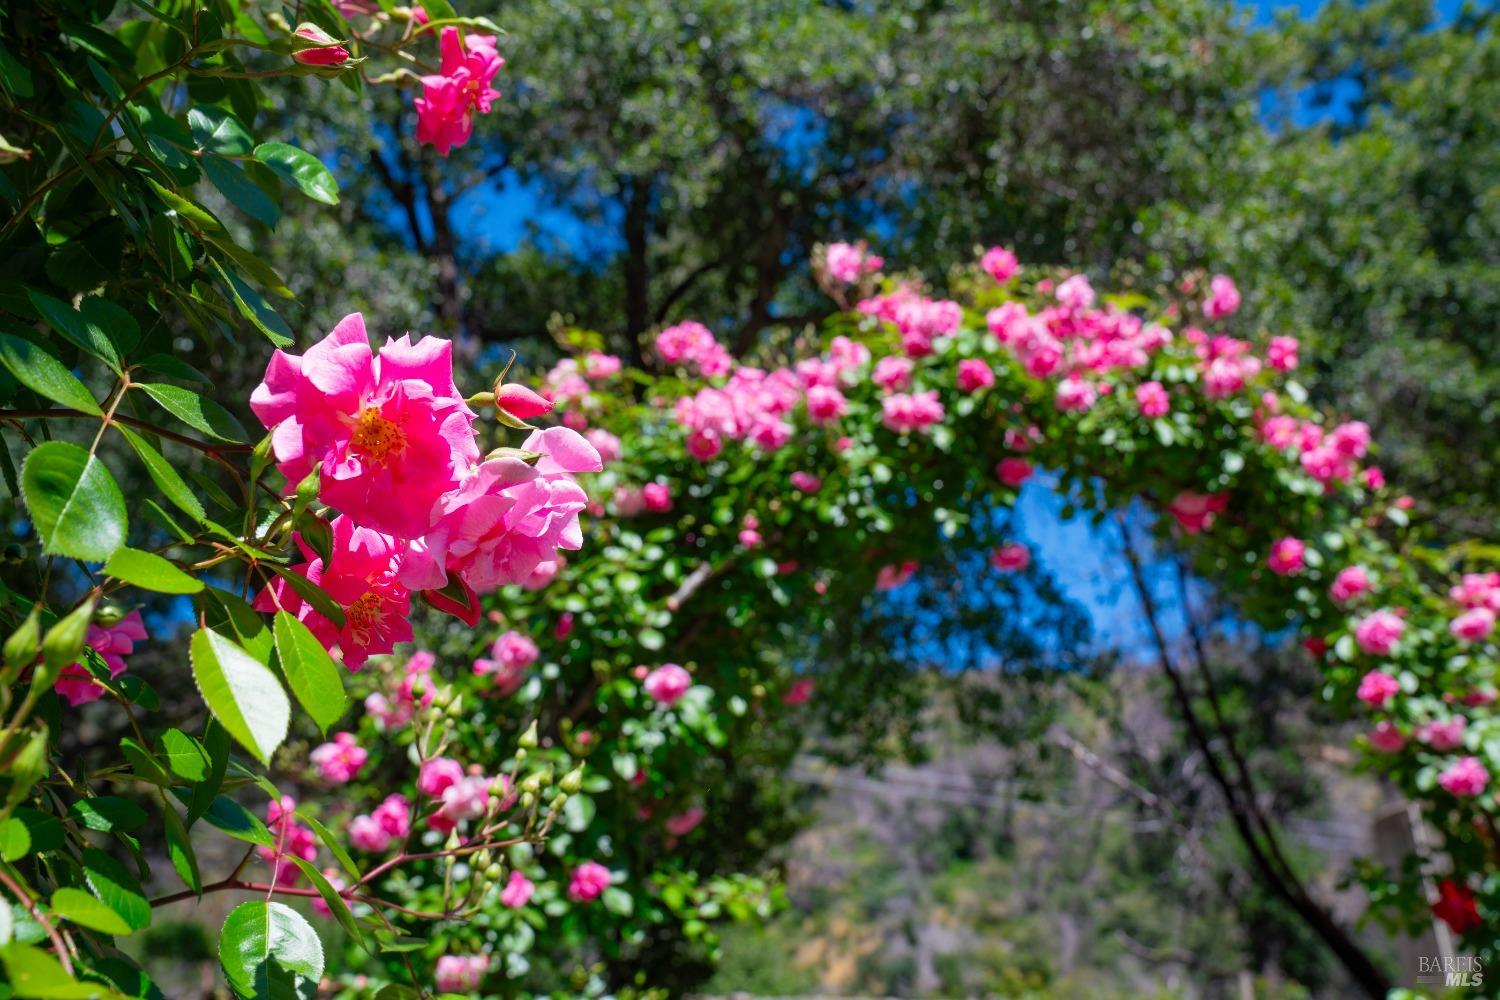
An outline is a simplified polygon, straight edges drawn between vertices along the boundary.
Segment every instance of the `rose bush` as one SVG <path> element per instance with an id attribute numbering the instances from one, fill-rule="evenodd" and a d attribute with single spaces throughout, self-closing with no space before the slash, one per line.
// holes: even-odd
<path id="1" fill-rule="evenodd" d="M 1360 759 L 1416 802 L 1440 836 L 1429 851 L 1392 870 L 1371 863 L 1359 869 L 1380 918 L 1415 929 L 1436 914 L 1480 954 L 1491 956 L 1500 907 L 1495 828 L 1495 609 L 1500 581 L 1475 545 L 1438 548 L 1408 523 L 1413 501 L 1385 484 L 1365 425 L 1314 413 L 1295 379 L 1296 342 L 1245 335 L 1235 327 L 1236 286 L 1225 276 L 1184 288 L 1100 294 L 1084 276 L 1022 266 L 995 250 L 950 276 L 949 297 L 940 297 L 915 274 L 882 275 L 864 247 L 829 248 L 823 284 L 843 309 L 816 332 L 765 345 L 754 361 L 735 361 L 700 323 L 683 323 L 660 332 L 656 374 L 620 368 L 586 331 L 560 331 L 577 355 L 553 367 L 543 383 L 564 424 L 607 446 L 604 473 L 583 478 L 592 503 L 583 547 L 488 604 L 491 631 L 427 633 L 486 721 L 513 733 L 538 718 L 542 745 L 563 767 L 589 761 L 587 788 L 532 877 L 551 891 L 530 904 L 545 935 L 473 928 L 475 946 L 501 949 L 516 976 L 545 956 L 552 977 L 600 957 L 618 988 L 674 935 L 691 956 L 712 951 L 712 919 L 764 911 L 775 890 L 723 876 L 725 856 L 755 861 L 766 811 L 744 787 L 754 773 L 787 764 L 811 702 L 852 697 L 841 681 L 818 685 L 818 666 L 846 611 L 907 582 L 945 536 L 988 549 L 997 572 L 1024 573 L 1033 559 L 1023 540 L 995 535 L 990 511 L 1011 504 L 1028 478 L 1043 473 L 1081 510 L 1127 510 L 1152 524 L 1159 544 L 1190 551 L 1198 571 L 1264 630 L 1300 632 L 1325 671 L 1319 696 L 1366 725 Z M 610 871 L 605 907 L 577 888 L 576 871 L 600 863 Z M 524 666 L 496 671 L 515 635 L 527 639 Z"/>
<path id="2" fill-rule="evenodd" d="M 162 996 L 120 944 L 150 928 L 157 909 L 218 891 L 249 893 L 227 918 L 218 941 L 224 976 L 240 996 L 310 996 L 325 973 L 323 947 L 306 917 L 280 900 L 303 898 L 373 953 L 392 955 L 390 996 L 481 976 L 489 959 L 424 953 L 390 919 L 391 913 L 454 921 L 504 889 L 516 900 L 519 870 L 502 866 L 546 835 L 580 775 L 559 776 L 526 762 L 526 739 L 461 753 L 451 730 L 462 704 L 444 685 L 413 673 L 398 740 L 374 746 L 341 729 L 310 755 L 325 788 L 379 779 L 381 791 L 341 837 L 329 830 L 334 810 L 271 781 L 273 755 L 296 730 L 329 732 L 349 709 L 343 675 L 409 638 L 414 601 L 474 622 L 479 594 L 522 579 L 580 541 L 578 472 L 600 468 L 592 446 L 568 429 L 532 430 L 504 411 L 480 418 L 512 384 L 466 397 L 456 385 L 449 342 L 404 336 L 374 347 L 357 313 L 299 355 L 272 301 L 291 292 L 236 234 L 268 238 L 286 188 L 334 206 L 337 180 L 311 151 L 254 134 L 265 99 L 256 81 L 282 75 L 325 76 L 331 86 L 420 85 L 413 107 L 421 138 L 447 154 L 495 101 L 496 29 L 439 1 L 422 7 L 318 2 L 300 7 L 303 24 L 254 3 L 138 4 L 116 17 L 113 3 L 59 0 L 10 6 L 0 17 L 0 194 L 10 209 L 0 229 L 2 471 L 19 519 L 1 580 L 7 633 L 0 670 L 0 888 L 0 961 L 9 995 L 28 997 Z M 277 348 L 249 407 L 269 432 L 256 444 L 197 367 L 264 362 L 263 336 Z M 159 692 L 130 665 L 160 630 L 192 632 L 171 692 Z M 390 898 L 389 882 L 441 869 L 441 904 L 425 916 Z M 198 861 L 239 841 L 238 861 L 221 873 Z M 205 717 L 174 689 L 197 687 Z"/>

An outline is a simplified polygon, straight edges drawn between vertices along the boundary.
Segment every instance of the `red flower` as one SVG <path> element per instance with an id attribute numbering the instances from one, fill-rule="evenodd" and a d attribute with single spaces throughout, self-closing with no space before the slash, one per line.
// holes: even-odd
<path id="1" fill-rule="evenodd" d="M 1454 933 L 1461 935 L 1471 927 L 1477 926 L 1482 922 L 1478 912 L 1474 893 L 1466 886 L 1449 879 L 1443 879 L 1439 885 L 1439 899 L 1430 906 L 1434 915 L 1448 924 Z"/>

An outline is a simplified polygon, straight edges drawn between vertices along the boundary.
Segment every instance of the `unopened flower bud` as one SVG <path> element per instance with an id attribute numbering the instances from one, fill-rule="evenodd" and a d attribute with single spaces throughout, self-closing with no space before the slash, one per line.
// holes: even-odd
<path id="1" fill-rule="evenodd" d="M 581 790 L 583 777 L 583 766 L 579 765 L 565 775 L 559 785 L 561 791 L 569 795 L 576 794 Z"/>
<path id="2" fill-rule="evenodd" d="M 523 749 L 535 749 L 538 745 L 538 729 L 536 721 L 532 721 L 531 723 L 518 740 L 518 746 Z"/>
<path id="3" fill-rule="evenodd" d="M 490 863 L 484 870 L 484 875 L 487 880 L 493 882 L 499 882 L 505 873 L 502 866 L 496 863 Z"/>
<path id="4" fill-rule="evenodd" d="M 495 403 L 498 408 L 521 421 L 543 415 L 554 409 L 554 404 L 534 391 L 517 383 L 509 383 L 499 387 L 495 394 Z"/>

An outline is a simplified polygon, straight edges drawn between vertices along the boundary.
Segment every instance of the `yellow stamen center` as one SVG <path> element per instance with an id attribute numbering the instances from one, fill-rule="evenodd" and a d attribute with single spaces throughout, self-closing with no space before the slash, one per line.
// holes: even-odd
<path id="1" fill-rule="evenodd" d="M 402 429 L 375 409 L 365 409 L 357 420 L 351 440 L 351 448 L 369 461 L 387 465 L 393 458 L 399 458 L 406 448 L 406 441 Z"/>

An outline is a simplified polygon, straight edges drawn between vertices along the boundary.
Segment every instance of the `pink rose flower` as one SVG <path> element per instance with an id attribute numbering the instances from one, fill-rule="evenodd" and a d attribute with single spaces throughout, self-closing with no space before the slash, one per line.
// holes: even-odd
<path id="1" fill-rule="evenodd" d="M 595 900 L 611 885 L 612 877 L 608 869 L 596 862 L 588 861 L 575 868 L 572 873 L 568 890 L 568 897 L 576 902 L 589 902 Z"/>
<path id="2" fill-rule="evenodd" d="M 1210 320 L 1222 318 L 1231 315 L 1237 311 L 1241 303 L 1240 293 L 1230 277 L 1221 274 L 1213 276 L 1210 283 L 1210 295 L 1204 303 L 1204 314 Z"/>
<path id="3" fill-rule="evenodd" d="M 1397 753 L 1406 746 L 1406 738 L 1392 722 L 1385 720 L 1378 722 L 1368 735 L 1369 742 L 1373 748 L 1383 753 Z"/>
<path id="4" fill-rule="evenodd" d="M 693 807 L 667 819 L 664 825 L 667 832 L 673 836 L 678 837 L 684 836 L 696 828 L 702 821 L 706 815 L 705 810 L 700 807 Z"/>
<path id="5" fill-rule="evenodd" d="M 1084 310 L 1089 308 L 1095 303 L 1096 293 L 1085 275 L 1075 274 L 1059 284 L 1056 289 L 1056 299 L 1065 307 L 1071 310 Z"/>
<path id="6" fill-rule="evenodd" d="M 898 393 L 885 397 L 882 401 L 882 424 L 896 433 L 906 433 L 925 429 L 942 421 L 945 415 L 945 410 L 935 389 L 911 394 Z"/>
<path id="7" fill-rule="evenodd" d="M 1439 785 L 1451 794 L 1460 797 L 1474 797 L 1482 793 L 1488 785 L 1490 774 L 1482 762 L 1476 756 L 1464 756 L 1440 773 L 1437 780 Z"/>
<path id="8" fill-rule="evenodd" d="M 1059 383 L 1056 390 L 1055 405 L 1060 412 L 1086 412 L 1094 406 L 1098 397 L 1098 391 L 1093 383 L 1070 375 Z"/>
<path id="9" fill-rule="evenodd" d="M 1361 619 L 1355 626 L 1354 635 L 1357 642 L 1365 653 L 1378 656 L 1389 656 L 1395 649 L 1405 629 L 1405 622 L 1394 613 L 1385 609 L 1381 609 Z"/>
<path id="10" fill-rule="evenodd" d="M 534 883 L 518 870 L 512 870 L 507 883 L 501 892 L 499 898 L 502 905 L 513 909 L 525 906 L 531 899 L 535 889 Z"/>
<path id="11" fill-rule="evenodd" d="M 816 424 L 825 425 L 836 421 L 848 413 L 848 402 L 843 393 L 837 388 L 830 386 L 815 385 L 807 389 L 806 402 L 809 418 Z"/>
<path id="12" fill-rule="evenodd" d="M 864 244 L 852 244 L 840 242 L 828 245 L 825 251 L 825 264 L 828 274 L 836 280 L 845 284 L 852 284 L 868 273 L 878 272 L 885 262 L 881 257 L 868 254 Z"/>
<path id="13" fill-rule="evenodd" d="M 670 486 L 665 483 L 653 482 L 645 485 L 642 489 L 642 493 L 645 509 L 650 512 L 661 513 L 671 511 L 673 503 Z"/>
<path id="14" fill-rule="evenodd" d="M 348 829 L 350 843 L 358 850 L 369 853 L 385 853 L 389 848 L 393 839 L 392 834 L 382 827 L 378 820 L 369 815 L 358 815 L 351 820 Z"/>
<path id="15" fill-rule="evenodd" d="M 785 705 L 794 706 L 804 704 L 812 697 L 815 687 L 814 679 L 804 677 L 796 679 L 782 696 L 782 700 Z"/>
<path id="16" fill-rule="evenodd" d="M 497 53 L 495 36 L 469 33 L 464 37 L 455 26 L 442 28 L 440 73 L 422 76 L 423 96 L 413 101 L 418 116 L 417 141 L 434 145 L 440 155 L 447 156 L 453 147 L 466 144 L 472 133 L 474 113 L 487 114 L 500 95 L 490 84 L 506 61 Z"/>
<path id="17" fill-rule="evenodd" d="M 1362 566 L 1354 565 L 1340 570 L 1330 587 L 1330 596 L 1333 601 L 1340 604 L 1347 604 L 1368 593 L 1373 589 L 1373 581 L 1368 571 Z"/>
<path id="18" fill-rule="evenodd" d="M 444 955 L 438 958 L 435 966 L 434 983 L 439 992 L 456 993 L 471 993 L 479 989 L 483 979 L 490 966 L 490 959 L 483 955 L 470 955 L 466 956 Z"/>
<path id="19" fill-rule="evenodd" d="M 911 374 L 915 365 L 910 358 L 894 355 L 882 358 L 876 362 L 871 375 L 872 381 L 881 388 L 891 392 L 908 389 L 911 384 Z"/>
<path id="20" fill-rule="evenodd" d="M 1274 543 L 1267 559 L 1268 568 L 1274 573 L 1284 576 L 1291 576 L 1301 572 L 1304 566 L 1305 545 L 1301 540 L 1294 537 L 1284 537 Z"/>
<path id="21" fill-rule="evenodd" d="M 1021 543 L 1008 543 L 998 547 L 991 552 L 990 559 L 991 565 L 1004 572 L 1015 572 L 1023 570 L 1029 566 L 1031 559 L 1029 548 Z"/>
<path id="22" fill-rule="evenodd" d="M 1400 686 L 1395 677 L 1380 671 L 1371 671 L 1362 678 L 1357 691 L 1357 697 L 1372 708 L 1380 709 L 1399 692 Z"/>
<path id="23" fill-rule="evenodd" d="M 1496 612 L 1487 607 L 1476 607 L 1461 614 L 1450 622 L 1449 629 L 1450 633 L 1463 644 L 1468 645 L 1482 641 L 1493 633 L 1496 625 Z"/>
<path id="24" fill-rule="evenodd" d="M 371 349 L 361 314 L 345 316 L 332 332 L 300 357 L 278 350 L 272 356 L 263 383 L 252 392 L 250 407 L 271 433 L 274 456 L 289 484 L 296 485 L 317 467 L 321 471 L 319 498 L 365 527 L 407 540 L 426 534 L 443 514 L 439 501 L 480 456 L 472 424 L 474 416 L 454 385 L 450 342 L 429 337 L 413 344 L 408 336 L 387 342 L 376 355 Z"/>
<path id="25" fill-rule="evenodd" d="M 1228 493 L 1203 494 L 1191 491 L 1182 491 L 1177 495 L 1169 506 L 1168 511 L 1186 533 L 1195 535 L 1211 527 L 1217 515 L 1227 509 L 1228 501 Z"/>
<path id="26" fill-rule="evenodd" d="M 1416 729 L 1416 738 L 1434 750 L 1440 752 L 1448 752 L 1456 749 L 1463 745 L 1467 722 L 1464 716 L 1455 716 L 1450 719 L 1425 723 Z"/>
<path id="27" fill-rule="evenodd" d="M 822 486 L 822 481 L 819 477 L 798 469 L 789 475 L 789 482 L 794 488 L 805 494 L 814 494 L 820 491 Z"/>
<path id="28" fill-rule="evenodd" d="M 692 678 L 688 671 L 679 665 L 670 663 L 658 667 L 649 673 L 643 683 L 644 690 L 659 704 L 669 707 L 679 701 L 692 685 Z"/>
<path id="29" fill-rule="evenodd" d="M 995 382 L 995 376 L 990 366 L 984 361 L 980 359 L 966 359 L 959 361 L 957 368 L 957 386 L 963 392 L 970 393 L 993 386 Z"/>
<path id="30" fill-rule="evenodd" d="M 1009 487 L 1018 488 L 1028 480 L 1034 473 L 1034 466 L 1027 460 L 1014 457 L 1007 457 L 999 462 L 996 467 L 996 474 L 1000 481 Z"/>
<path id="31" fill-rule="evenodd" d="M 103 626 L 90 624 L 86 632 L 86 645 L 97 653 L 108 666 L 111 679 L 116 679 L 127 670 L 124 657 L 133 653 L 134 643 L 148 637 L 139 611 L 133 610 L 111 625 Z M 54 686 L 57 693 L 73 707 L 99 699 L 105 691 L 83 663 L 74 663 L 63 668 Z"/>
<path id="32" fill-rule="evenodd" d="M 338 732 L 333 741 L 321 744 L 310 753 L 309 759 L 324 781 L 339 785 L 348 783 L 356 776 L 368 758 L 368 752 L 357 744 L 355 736 L 352 732 Z"/>
<path id="33" fill-rule="evenodd" d="M 403 840 L 409 835 L 411 827 L 411 803 L 400 793 L 393 793 L 385 798 L 372 812 L 371 816 L 383 830 L 398 840 Z"/>
<path id="34" fill-rule="evenodd" d="M 1019 270 L 1018 256 L 1006 248 L 996 246 L 987 249 L 981 258 L 980 264 L 983 270 L 987 273 L 998 283 L 1004 283 L 1010 280 Z"/>
<path id="35" fill-rule="evenodd" d="M 309 561 L 291 568 L 319 586 L 343 608 L 347 620 L 340 628 L 302 599 L 283 578 L 277 577 L 255 598 L 255 609 L 266 612 L 286 609 L 304 623 L 319 641 L 351 670 L 359 670 L 371 655 L 391 652 L 396 644 L 414 639 L 410 619 L 410 591 L 397 579 L 407 555 L 406 546 L 388 535 L 355 525 L 349 517 L 341 515 L 332 522 L 332 552 L 328 567 L 298 535 L 296 542 Z"/>
<path id="36" fill-rule="evenodd" d="M 599 455 L 602 463 L 607 464 L 618 460 L 622 454 L 622 447 L 620 439 L 615 435 L 601 428 L 594 428 L 585 432 L 584 437 Z"/>
<path id="37" fill-rule="evenodd" d="M 622 368 L 622 361 L 618 356 L 607 354 L 597 351 L 590 351 L 585 357 L 583 365 L 584 376 L 592 380 L 600 380 L 608 378 L 620 372 Z"/>
<path id="38" fill-rule="evenodd" d="M 425 760 L 421 765 L 417 782 L 417 788 L 420 793 L 431 798 L 441 797 L 445 791 L 465 778 L 465 773 L 461 764 L 451 758 L 436 757 Z"/>
<path id="39" fill-rule="evenodd" d="M 296 801 L 287 795 L 269 802 L 266 822 L 280 848 L 262 846 L 257 848 L 258 855 L 275 866 L 275 880 L 278 884 L 290 886 L 296 883 L 302 874 L 300 868 L 290 859 L 294 857 L 310 863 L 316 859 L 317 841 L 311 829 L 295 822 Z"/>
<path id="40" fill-rule="evenodd" d="M 413 590 L 437 590 L 447 585 L 449 574 L 457 574 L 470 591 L 487 592 L 507 583 L 524 583 L 542 564 L 559 558 L 558 550 L 579 550 L 583 539 L 578 517 L 588 504 L 587 495 L 575 478 L 579 473 L 600 471 L 603 467 L 597 451 L 580 434 L 561 426 L 534 431 L 522 444 L 522 449 L 542 455 L 533 465 L 513 457 L 490 458 L 475 466 L 462 485 L 445 498 L 439 523 L 413 546 L 402 568 L 401 581 Z"/>
<path id="41" fill-rule="evenodd" d="M 1297 339 L 1289 336 L 1277 336 L 1270 339 L 1267 350 L 1267 359 L 1272 368 L 1278 371 L 1287 372 L 1295 369 L 1299 363 L 1298 351 L 1300 346 Z"/>
<path id="42" fill-rule="evenodd" d="M 1169 395 L 1162 383 L 1155 381 L 1149 381 L 1139 385 L 1136 389 L 1135 395 L 1140 414 L 1148 419 L 1163 416 L 1170 410 L 1170 402 Z"/>

